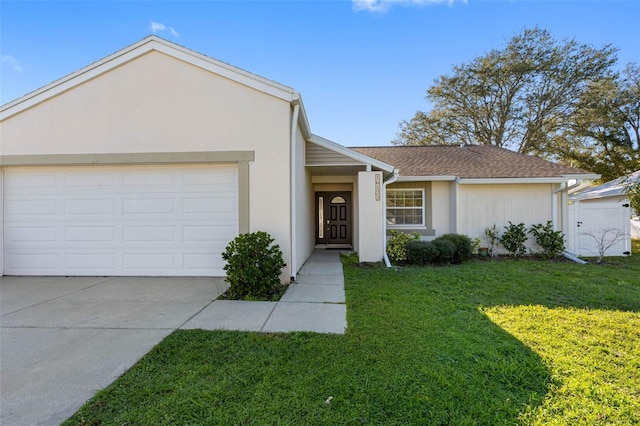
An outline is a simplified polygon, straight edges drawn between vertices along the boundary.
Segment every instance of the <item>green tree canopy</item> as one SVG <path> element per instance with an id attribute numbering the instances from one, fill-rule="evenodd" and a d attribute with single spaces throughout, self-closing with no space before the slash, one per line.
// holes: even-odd
<path id="1" fill-rule="evenodd" d="M 593 82 L 588 86 L 579 102 L 573 118 L 572 127 L 559 137 L 555 147 L 559 158 L 566 163 L 574 164 L 602 175 L 601 181 L 608 181 L 631 173 L 640 169 L 640 66 L 631 62 L 620 75 Z"/>
<path id="2" fill-rule="evenodd" d="M 429 112 L 418 111 L 412 119 L 400 122 L 400 130 L 394 144 L 410 145 L 465 144 L 488 144 L 563 162 L 615 177 L 629 172 L 634 165 L 638 168 L 638 130 L 640 126 L 638 108 L 640 97 L 640 74 L 636 65 L 630 65 L 621 78 L 613 70 L 617 50 L 609 44 L 599 48 L 579 43 L 575 39 L 558 41 L 545 30 L 535 27 L 513 37 L 504 48 L 493 50 L 464 64 L 454 66 L 451 74 L 439 77 L 427 91 L 426 97 L 433 106 Z M 613 173 L 602 173 L 604 168 L 620 165 Z M 599 155 L 602 165 L 593 159 Z"/>

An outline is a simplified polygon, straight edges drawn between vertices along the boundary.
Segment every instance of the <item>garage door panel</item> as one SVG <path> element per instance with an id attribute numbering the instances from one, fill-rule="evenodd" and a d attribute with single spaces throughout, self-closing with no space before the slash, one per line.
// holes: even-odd
<path id="1" fill-rule="evenodd" d="M 57 214 L 57 209 L 58 203 L 54 200 L 46 199 L 22 198 L 7 196 L 5 197 L 4 210 L 5 220 L 18 219 L 24 216 L 48 216 L 55 217 Z"/>
<path id="2" fill-rule="evenodd" d="M 115 184 L 115 175 L 108 173 L 82 172 L 78 172 L 74 173 L 63 173 L 63 190 L 68 193 L 79 192 L 95 192 L 96 189 L 100 189 L 103 193 L 106 188 L 114 188 Z"/>
<path id="3" fill-rule="evenodd" d="M 32 193 L 40 194 L 44 192 L 48 192 L 51 193 L 57 191 L 58 182 L 60 178 L 59 174 L 53 173 L 34 173 L 31 169 L 27 169 L 20 172 L 8 174 L 4 177 L 4 194 L 9 195 L 20 194 L 20 195 Z"/>
<path id="4" fill-rule="evenodd" d="M 123 226 L 123 239 L 125 243 L 136 242 L 164 242 L 173 243 L 176 239 L 176 226 L 172 225 L 136 225 L 132 226 Z"/>
<path id="5" fill-rule="evenodd" d="M 220 243 L 224 242 L 224 246 L 237 235 L 237 228 L 232 224 L 226 225 L 228 226 L 188 225 L 183 227 L 183 241 L 194 244 L 202 242 L 210 242 L 214 247 L 219 247 Z"/>
<path id="6" fill-rule="evenodd" d="M 35 169 L 5 169 L 4 192 L 4 272 L 8 275 L 87 275 L 224 276 L 221 254 L 228 242 L 238 234 L 238 191 L 237 166 L 198 166 L 137 166 L 115 167 L 106 166 Z"/>
<path id="7" fill-rule="evenodd" d="M 183 214 L 188 215 L 207 214 L 216 213 L 223 217 L 225 212 L 232 215 L 236 213 L 237 206 L 233 199 L 218 197 L 219 198 L 205 197 L 185 197 L 182 201 L 182 210 Z"/>
<path id="8" fill-rule="evenodd" d="M 176 207 L 176 202 L 175 198 L 141 197 L 123 199 L 122 204 L 122 212 L 124 216 L 133 215 L 133 216 L 146 215 L 161 216 L 175 214 L 177 210 Z"/>
<path id="9" fill-rule="evenodd" d="M 161 271 L 171 271 L 177 269 L 176 261 L 176 257 L 175 253 L 163 252 L 165 253 L 151 252 L 139 253 L 123 253 L 123 269 L 130 271 L 144 271 L 148 270 Z"/>
<path id="10" fill-rule="evenodd" d="M 117 243 L 117 226 L 63 226 L 63 240 L 66 245 L 86 243 L 90 243 L 92 247 L 97 243 Z"/>
<path id="11" fill-rule="evenodd" d="M 22 243 L 30 247 L 34 243 L 56 243 L 58 239 L 57 234 L 58 228 L 54 226 L 13 226 L 6 228 L 5 233 L 6 231 L 5 241 L 18 245 Z"/>
<path id="12" fill-rule="evenodd" d="M 230 187 L 237 183 L 237 174 L 231 171 L 218 173 L 214 175 L 202 170 L 188 170 L 183 175 L 183 185 L 187 188 L 199 188 L 203 186 L 216 186 L 220 189 L 228 191 Z"/>
<path id="13" fill-rule="evenodd" d="M 5 270 L 17 271 L 15 273 L 19 275 L 48 275 L 55 274 L 60 261 L 58 252 L 48 252 L 34 253 L 30 250 L 26 251 L 16 250 L 8 253 L 5 249 L 4 264 Z"/>
<path id="14" fill-rule="evenodd" d="M 93 198 L 85 198 L 81 199 L 70 199 L 64 200 L 63 207 L 64 211 L 63 216 L 88 215 L 94 215 L 111 216 L 116 213 L 116 205 L 115 200 L 111 199 Z"/>
<path id="15" fill-rule="evenodd" d="M 112 253 L 92 253 L 72 252 L 64 254 L 64 270 L 74 272 L 83 271 L 87 271 L 91 273 L 98 273 L 101 275 L 108 275 L 117 270 L 117 256 Z"/>
<path id="16" fill-rule="evenodd" d="M 158 192 L 159 189 L 164 192 L 178 188 L 177 183 L 176 174 L 174 170 L 158 171 L 152 170 L 154 171 L 135 171 L 122 173 L 122 187 L 129 190 L 134 189 L 146 192 Z"/>
<path id="17" fill-rule="evenodd" d="M 184 269 L 191 272 L 194 275 L 207 275 L 211 273 L 218 276 L 225 276 L 224 270 L 222 264 L 218 265 L 218 268 L 212 271 L 210 259 L 209 255 L 204 253 L 187 253 L 183 255 L 183 261 Z"/>

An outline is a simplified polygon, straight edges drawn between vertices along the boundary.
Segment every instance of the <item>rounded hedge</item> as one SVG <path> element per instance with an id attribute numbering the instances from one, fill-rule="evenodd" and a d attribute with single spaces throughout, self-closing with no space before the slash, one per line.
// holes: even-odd
<path id="1" fill-rule="evenodd" d="M 468 236 L 460 234 L 446 234 L 436 238 L 435 241 L 442 240 L 450 241 L 454 245 L 455 249 L 453 257 L 452 263 L 457 264 L 462 263 L 471 259 L 472 257 L 472 248 L 473 244 L 471 239 Z"/>
<path id="2" fill-rule="evenodd" d="M 407 263 L 415 265 L 442 264 L 449 263 L 456 264 L 464 262 L 472 258 L 472 242 L 470 238 L 464 235 L 456 234 L 446 234 L 431 241 L 411 241 L 406 244 L 406 253 Z"/>
<path id="3" fill-rule="evenodd" d="M 270 245 L 275 241 L 268 233 L 261 231 L 252 233 L 240 234 L 229 243 L 221 256 L 226 262 L 224 269 L 227 274 L 226 280 L 231 285 L 227 291 L 227 297 L 234 299 L 247 299 L 251 300 L 262 299 L 267 299 L 276 292 L 277 287 L 281 284 L 280 277 L 282 270 L 286 265 L 283 259 L 283 255 L 278 245 Z"/>

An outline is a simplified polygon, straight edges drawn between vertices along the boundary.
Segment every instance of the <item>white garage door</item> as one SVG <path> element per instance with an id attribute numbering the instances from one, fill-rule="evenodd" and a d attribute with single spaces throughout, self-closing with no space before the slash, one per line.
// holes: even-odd
<path id="1" fill-rule="evenodd" d="M 138 276 L 224 276 L 221 254 L 227 243 L 238 234 L 238 166 L 191 165 L 187 166 L 107 166 L 28 168 L 9 168 L 4 170 L 4 275 L 115 275 Z"/>

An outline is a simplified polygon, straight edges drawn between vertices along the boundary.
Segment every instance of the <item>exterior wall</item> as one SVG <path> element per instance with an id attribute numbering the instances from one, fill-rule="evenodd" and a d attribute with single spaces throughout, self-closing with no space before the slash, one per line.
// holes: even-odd
<path id="1" fill-rule="evenodd" d="M 377 262 L 382 260 L 384 252 L 383 239 L 383 218 L 384 206 L 382 200 L 382 172 L 358 172 L 358 201 L 359 211 L 367 213 L 359 215 L 359 246 L 357 250 L 360 262 Z"/>
<path id="2" fill-rule="evenodd" d="M 543 224 L 552 219 L 552 193 L 554 188 L 552 184 L 507 184 L 481 185 L 470 184 L 466 185 L 458 185 L 458 192 L 457 233 L 465 234 L 472 238 L 483 238 L 485 227 L 496 224 L 502 232 L 509 221 L 515 224 L 522 222 L 528 227 L 534 224 L 542 223 Z M 534 241 L 530 238 L 527 245 L 531 247 Z"/>
<path id="3" fill-rule="evenodd" d="M 432 182 L 431 186 L 432 202 L 432 225 L 436 236 L 451 232 L 450 194 L 451 190 L 450 187 L 455 184 L 451 182 Z"/>
<path id="4" fill-rule="evenodd" d="M 3 248 L 4 240 L 4 216 L 3 218 L 4 210 L 4 198 L 3 187 L 4 189 L 3 176 L 4 172 L 0 167 L 0 276 L 4 276 L 4 267 L 3 263 L 4 255 L 4 246 Z"/>
<path id="5" fill-rule="evenodd" d="M 159 52 L 151 52 L 9 118 L 0 123 L 2 155 L 136 153 L 250 150 L 255 152 L 255 160 L 249 167 L 249 192 L 250 231 L 263 230 L 269 232 L 281 246 L 285 259 L 290 259 L 290 180 L 290 103 L 247 87 Z"/>
<path id="6" fill-rule="evenodd" d="M 459 196 L 460 192 L 459 189 L 460 185 L 456 183 L 451 183 L 449 186 L 449 233 L 458 233 L 459 223 L 458 213 L 459 209 Z"/>
<path id="7" fill-rule="evenodd" d="M 305 154 L 305 144 L 303 135 L 298 127 L 296 139 L 297 142 L 295 166 L 296 164 L 295 177 L 296 192 L 295 211 L 297 216 L 295 222 L 296 229 L 295 234 L 296 253 L 294 253 L 296 265 L 291 265 L 293 275 L 297 273 L 313 250 L 315 245 L 315 202 L 313 186 L 310 173 L 304 162 Z"/>

